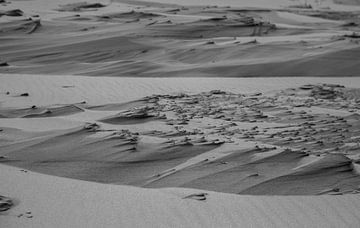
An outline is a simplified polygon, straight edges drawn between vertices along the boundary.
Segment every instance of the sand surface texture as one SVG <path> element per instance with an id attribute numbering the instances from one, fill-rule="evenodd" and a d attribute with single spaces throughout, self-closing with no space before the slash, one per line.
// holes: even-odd
<path id="1" fill-rule="evenodd" d="M 106 185 L 67 179 L 48 176 L 30 172 L 24 172 L 6 166 L 0 165 L 1 192 L 20 201 L 18 205 L 8 212 L 0 212 L 0 221 L 1 227 L 55 227 L 193 227 L 346 227 L 357 227 L 359 220 L 359 195 L 333 196 L 296 196 L 286 197 L 250 196 L 242 196 L 189 189 L 172 188 L 151 190 L 125 186 Z M 201 200 L 204 194 L 207 200 Z"/>
<path id="2" fill-rule="evenodd" d="M 146 96 L 129 102 L 94 105 L 93 102 L 60 103 L 49 105 L 37 105 L 29 103 L 26 107 L 4 107 L 0 109 L 2 130 L 1 153 L 1 162 L 39 172 L 60 176 L 91 181 L 147 187 L 186 187 L 241 194 L 280 195 L 305 195 L 357 193 L 360 185 L 360 177 L 358 171 L 360 130 L 359 88 L 349 88 L 335 84 L 310 84 L 292 88 L 277 90 L 267 90 L 266 86 L 262 92 L 249 93 L 229 92 L 218 90 L 196 93 L 175 93 Z M 32 92 L 27 92 L 27 96 L 15 95 L 5 93 L 4 98 L 26 100 L 32 96 Z M 44 82 L 50 77 L 43 76 Z M 263 79 L 269 81 L 275 79 Z"/>
<path id="3" fill-rule="evenodd" d="M 245 77 L 264 76 L 358 76 L 360 69 L 359 58 L 359 6 L 345 1 L 318 0 L 309 2 L 284 0 L 268 1 L 261 0 L 249 1 L 216 1 L 161 1 L 157 3 L 150 1 L 129 1 L 124 0 L 79 2 L 67 0 L 58 1 L 32 0 L 30 1 L 7 1 L 1 5 L 0 16 L 0 73 L 62 74 L 104 76 L 169 77 L 180 76 Z"/>
<path id="4" fill-rule="evenodd" d="M 3 104 L 0 109 L 1 119 L 0 164 L 0 225 L 7 227 L 98 227 L 101 223 L 106 227 L 234 227 L 243 226 L 272 227 L 357 227 L 360 221 L 358 214 L 360 177 L 358 164 L 359 158 L 359 102 L 360 82 L 355 78 L 342 78 L 349 84 L 345 87 L 339 85 L 336 78 L 263 78 L 240 80 L 234 89 L 234 79 L 218 79 L 184 78 L 168 79 L 164 85 L 157 79 L 135 83 L 129 78 L 96 78 L 77 76 L 74 84 L 69 84 L 71 77 L 19 75 L 2 75 L 3 84 L 1 97 Z M 141 98 L 126 97 L 127 90 L 123 87 L 130 86 L 135 91 L 142 91 Z M 114 93 L 101 91 L 102 86 L 111 88 L 115 84 L 121 92 Z M 82 102 L 78 100 L 82 92 L 92 90 L 92 95 Z M 203 89 L 186 87 L 190 80 L 204 85 Z M 91 89 L 92 80 L 99 82 L 98 90 Z M 227 87 L 231 92 L 214 89 Z M 125 100 L 118 104 L 110 100 Z M 100 182 L 108 184 L 85 182 L 81 180 Z M 42 94 L 42 99 L 38 99 L 36 93 Z M 62 95 L 71 90 L 69 97 Z M 99 96 L 103 98 L 104 103 L 99 102 Z M 123 186 L 132 185 L 146 188 Z M 325 80 L 329 84 L 319 83 Z M 66 179 L 54 176 L 70 177 Z"/>
<path id="5" fill-rule="evenodd" d="M 257 0 L 192 1 L 159 0 L 143 1 L 127 0 L 78 2 L 74 0 L 0 0 L 0 227 L 201 227 L 360 227 L 360 80 L 359 11 L 359 2 L 355 0 L 277 0 L 273 1 Z"/>

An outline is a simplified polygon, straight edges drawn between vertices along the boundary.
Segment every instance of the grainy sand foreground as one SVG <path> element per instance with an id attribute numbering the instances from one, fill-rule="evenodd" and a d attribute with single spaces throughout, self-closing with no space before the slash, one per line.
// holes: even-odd
<path id="1" fill-rule="evenodd" d="M 0 221 L 1 227 L 15 228 L 22 227 L 158 227 L 354 227 L 358 227 L 360 219 L 358 212 L 360 208 L 360 195 L 332 196 L 280 196 L 243 196 L 190 189 L 173 188 L 169 189 L 145 189 L 133 187 L 101 184 L 61 178 L 30 172 L 23 172 L 16 168 L 0 165 L 1 193 L 13 198 L 18 204 L 14 209 L 0 215 Z M 205 202 L 187 196 L 200 193 L 207 193 Z"/>

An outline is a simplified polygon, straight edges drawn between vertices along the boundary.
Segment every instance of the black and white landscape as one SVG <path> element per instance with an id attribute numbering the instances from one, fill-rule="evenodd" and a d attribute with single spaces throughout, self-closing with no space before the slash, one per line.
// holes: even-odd
<path id="1" fill-rule="evenodd" d="M 180 0 L 93 0 L 85 2 L 73 0 L 0 0 L 0 227 L 273 227 L 360 227 L 360 2 L 356 0 L 319 0 L 315 1 L 289 0 L 206 0 L 196 1 Z"/>

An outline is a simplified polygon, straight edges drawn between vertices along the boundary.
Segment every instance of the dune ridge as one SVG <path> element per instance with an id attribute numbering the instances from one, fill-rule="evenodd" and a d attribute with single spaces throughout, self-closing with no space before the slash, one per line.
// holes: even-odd
<path id="1" fill-rule="evenodd" d="M 105 1 L 81 3 L 46 4 L 41 0 L 32 0 L 33 4 L 39 5 L 40 13 L 35 15 L 30 13 L 31 8 L 24 10 L 23 16 L 9 17 L 1 23 L 0 40 L 1 60 L 9 64 L 0 68 L 0 73 L 22 73 L 33 74 L 105 76 L 130 77 L 224 77 L 329 76 L 358 76 L 359 69 L 356 56 L 359 56 L 358 23 L 356 7 L 349 13 L 343 9 L 336 10 L 291 8 L 288 1 L 272 4 L 279 6 L 274 8 L 261 1 L 254 2 L 254 8 L 247 7 L 248 2 L 242 2 L 243 6 L 233 6 L 193 5 L 185 6 L 158 3 L 131 1 Z M 6 4 L 5 9 L 11 10 L 18 5 Z M 261 8 L 258 3 L 264 4 Z"/>
<path id="2" fill-rule="evenodd" d="M 12 128 L 5 129 L 3 133 L 9 132 L 12 136 L 0 146 L 3 163 L 43 173 L 97 182 L 122 184 L 153 188 L 168 187 L 188 187 L 230 193 L 264 195 L 295 195 L 346 194 L 359 192 L 360 176 L 355 167 L 360 159 L 357 154 L 359 150 L 358 135 L 359 119 L 357 115 L 359 88 L 349 88 L 336 84 L 307 84 L 296 88 L 245 94 L 215 90 L 192 94 L 185 93 L 152 95 L 130 102 L 97 106 L 83 103 L 76 105 L 76 113 L 71 109 L 33 117 L 55 122 L 59 119 L 77 122 L 78 127 L 74 128 L 53 130 L 51 134 L 42 135 L 29 130 L 21 134 Z M 29 114 L 0 119 L 11 126 L 11 119 L 33 119 Z M 19 138 L 25 140 L 16 140 L 17 133 Z M 15 113 L 11 110 L 5 113 Z"/>

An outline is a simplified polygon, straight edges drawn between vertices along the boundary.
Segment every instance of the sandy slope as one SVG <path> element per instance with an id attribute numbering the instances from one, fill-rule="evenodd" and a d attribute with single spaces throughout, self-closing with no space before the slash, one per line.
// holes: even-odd
<path id="1" fill-rule="evenodd" d="M 357 139 L 359 122 L 355 112 L 358 108 L 360 81 L 356 78 L 308 78 L 249 78 L 245 79 L 193 78 L 127 78 L 68 76 L 2 75 L 1 93 L 0 122 L 2 139 L 0 143 L 0 162 L 48 174 L 91 181 L 150 187 L 187 187 L 242 194 L 281 195 L 345 194 L 358 191 L 360 180 L 356 167 L 359 159 Z M 304 84 L 324 82 L 345 84 L 348 88 L 326 86 L 308 86 L 301 89 Z M 222 89 L 233 93 L 222 92 L 215 89 Z M 28 93 L 28 96 L 20 96 L 21 93 Z"/>
<path id="2" fill-rule="evenodd" d="M 343 9 L 321 9 L 320 11 L 289 7 L 303 3 L 285 0 L 273 2 L 263 1 L 229 1 L 231 7 L 197 6 L 182 7 L 178 5 L 136 1 L 99 1 L 105 7 L 73 10 L 72 6 L 65 5 L 71 1 L 58 3 L 41 0 L 24 1 L 17 1 L 3 6 L 4 10 L 22 9 L 25 15 L 18 17 L 1 16 L 0 48 L 1 52 L 0 61 L 5 62 L 10 66 L 0 67 L 0 73 L 62 74 L 104 76 L 170 77 L 175 76 L 245 77 L 256 76 L 358 76 L 359 66 L 357 61 L 359 54 L 358 38 L 353 38 L 346 36 L 358 31 L 358 7 L 351 6 L 352 12 L 344 13 Z M 211 1 L 195 3 L 209 5 Z M 177 3 L 188 5 L 187 1 Z M 331 7 L 340 5 L 331 3 Z"/>
<path id="3" fill-rule="evenodd" d="M 9 211 L 1 214 L 0 225 L 4 227 L 138 227 L 274 227 L 358 227 L 360 220 L 358 213 L 360 200 L 358 195 L 337 196 L 295 197 L 269 197 L 239 196 L 212 192 L 208 192 L 206 201 L 200 201 L 193 199 L 182 199 L 187 195 L 202 192 L 198 190 L 186 189 L 167 189 L 147 190 L 133 187 L 106 185 L 48 176 L 31 172 L 23 172 L 18 169 L 0 165 L 0 179 L 1 183 L 0 190 L 1 194 L 16 200 L 16 206 Z"/>
<path id="4" fill-rule="evenodd" d="M 0 164 L 0 213 L 0 227 L 289 227 L 358 227 L 360 172 L 359 160 L 360 119 L 359 114 L 360 80 L 354 76 L 359 76 L 359 2 L 355 0 L 338 0 L 308 1 L 313 9 L 304 9 L 304 1 L 224 0 L 180 1 L 90 0 L 87 4 L 69 0 L 54 1 L 42 0 L 19 1 L 10 0 L 0 5 Z M 252 196 L 248 195 L 292 195 L 288 196 Z M 106 185 L 82 180 L 111 183 Z M 325 77 L 289 77 L 285 76 L 320 76 Z M 140 186 L 154 189 L 131 187 L 126 185 Z M 331 83 L 327 85 L 303 85 Z M 346 88 L 330 84 L 342 84 Z"/>

